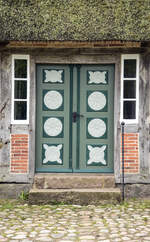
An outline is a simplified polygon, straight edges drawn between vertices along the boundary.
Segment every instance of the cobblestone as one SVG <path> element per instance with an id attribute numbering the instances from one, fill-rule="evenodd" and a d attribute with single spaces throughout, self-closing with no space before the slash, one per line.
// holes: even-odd
<path id="1" fill-rule="evenodd" d="M 140 202 L 142 201 L 132 201 L 123 204 L 104 206 L 87 206 L 65 205 L 44 205 L 39 206 L 24 204 L 17 201 L 0 201 L 0 242 L 27 242 L 46 241 L 53 242 L 57 241 L 64 242 L 69 242 L 73 241 L 78 242 L 100 242 L 98 241 L 107 242 L 121 242 L 125 241 L 142 242 L 150 241 L 150 201 Z"/>

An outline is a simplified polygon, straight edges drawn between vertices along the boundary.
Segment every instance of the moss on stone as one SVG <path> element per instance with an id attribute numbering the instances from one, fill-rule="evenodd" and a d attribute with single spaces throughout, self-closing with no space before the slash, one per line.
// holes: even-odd
<path id="1" fill-rule="evenodd" d="M 67 40 L 91 41 L 100 40 L 126 40 L 143 41 L 150 40 L 150 0 L 12 0 L 0 0 L 0 40 L 62 40 L 60 41 Z"/>

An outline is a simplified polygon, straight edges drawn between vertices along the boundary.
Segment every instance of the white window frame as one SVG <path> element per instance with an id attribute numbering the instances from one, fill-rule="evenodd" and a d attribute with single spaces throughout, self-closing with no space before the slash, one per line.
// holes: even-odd
<path id="1" fill-rule="evenodd" d="M 127 124 L 137 124 L 138 122 L 139 106 L 139 54 L 125 54 L 121 56 L 121 109 L 120 122 L 124 121 L 126 125 Z M 136 118 L 134 119 L 124 119 L 123 116 L 123 109 L 124 101 L 127 101 L 125 100 L 130 101 L 136 101 Z M 128 60 L 131 59 L 136 59 L 136 77 L 134 78 L 124 78 L 124 60 Z M 125 98 L 123 97 L 124 93 L 124 80 L 135 80 L 136 82 L 136 98 Z"/>
<path id="2" fill-rule="evenodd" d="M 12 55 L 12 102 L 11 119 L 11 124 L 29 124 L 29 100 L 30 96 L 29 98 L 30 82 L 30 72 L 29 65 L 30 59 L 29 55 L 24 55 L 18 54 L 20 55 Z M 27 116 L 26 120 L 15 120 L 14 117 L 14 106 L 15 100 L 20 101 L 26 101 L 27 103 Z M 27 82 L 27 98 L 25 99 L 15 99 L 14 97 L 15 81 L 16 80 L 26 80 Z M 14 71 L 15 65 L 15 59 L 20 59 L 20 60 L 24 59 L 27 60 L 27 78 L 15 78 L 15 69 Z"/>

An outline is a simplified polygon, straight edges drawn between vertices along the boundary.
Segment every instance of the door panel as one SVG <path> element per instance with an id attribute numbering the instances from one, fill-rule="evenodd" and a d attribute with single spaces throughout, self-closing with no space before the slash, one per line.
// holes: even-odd
<path id="1" fill-rule="evenodd" d="M 41 65 L 37 65 L 37 108 L 36 131 L 36 172 L 113 172 L 113 93 L 114 71 L 114 65 Z"/>
<path id="2" fill-rule="evenodd" d="M 113 172 L 113 93 L 114 71 L 114 65 L 108 65 L 92 66 L 84 65 L 79 68 L 78 66 L 78 103 L 78 113 L 82 114 L 78 122 L 77 134 L 78 158 L 75 171 L 78 172 Z"/>
<path id="3" fill-rule="evenodd" d="M 69 154 L 70 145 L 70 141 L 71 137 L 69 132 L 70 122 L 70 70 L 69 66 L 59 66 L 39 65 L 37 68 L 37 107 L 36 130 L 36 172 L 72 172 Z"/>

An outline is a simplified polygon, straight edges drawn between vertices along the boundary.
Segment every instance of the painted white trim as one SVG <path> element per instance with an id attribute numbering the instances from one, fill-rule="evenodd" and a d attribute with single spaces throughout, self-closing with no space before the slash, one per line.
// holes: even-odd
<path id="1" fill-rule="evenodd" d="M 29 108 L 30 92 L 30 56 L 28 55 L 12 55 L 12 100 L 11 98 L 12 102 L 11 117 L 11 124 L 29 124 Z M 25 120 L 14 120 L 14 102 L 17 101 L 26 101 L 27 103 L 27 119 Z M 15 59 L 20 59 L 20 60 L 24 59 L 27 60 L 27 78 L 15 78 L 14 67 L 14 63 Z M 15 80 L 23 81 L 27 81 L 27 98 L 25 99 L 15 99 L 14 96 Z"/>
<path id="2" fill-rule="evenodd" d="M 121 106 L 120 118 L 120 122 L 124 121 L 126 125 L 127 124 L 137 124 L 138 122 L 139 106 L 139 54 L 125 54 L 121 56 L 121 98 L 120 102 L 121 102 L 120 108 Z M 123 119 L 123 102 L 127 100 L 130 101 L 136 101 L 136 118 L 134 119 Z M 124 78 L 124 60 L 126 60 L 127 59 L 136 59 L 136 78 Z M 124 88 L 124 80 L 136 80 L 136 98 L 132 98 L 126 99 L 128 98 L 123 98 Z"/>

